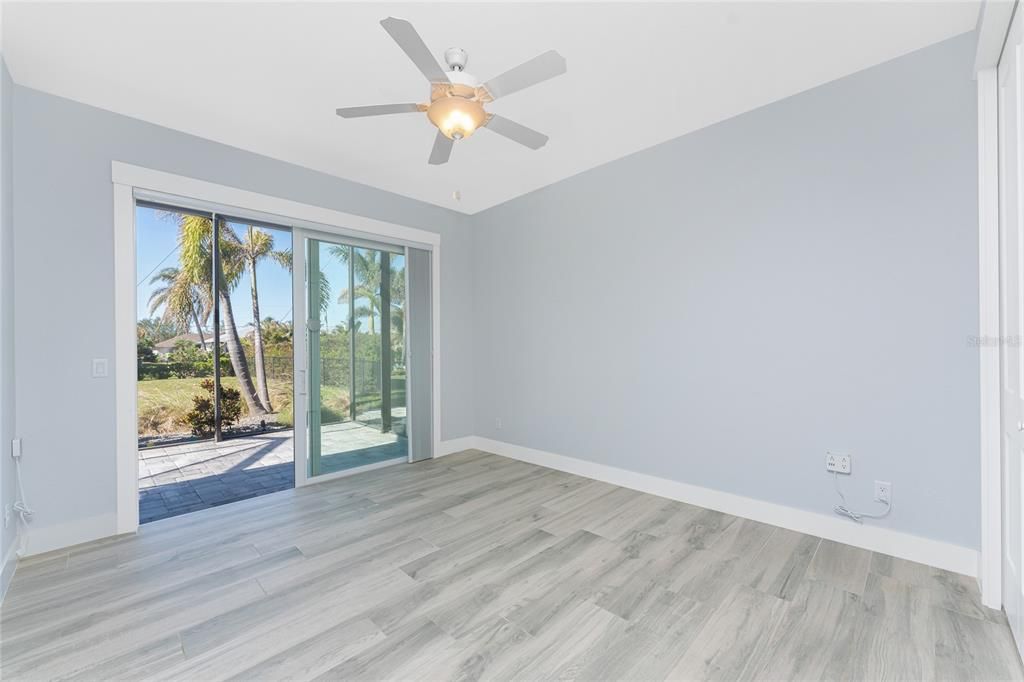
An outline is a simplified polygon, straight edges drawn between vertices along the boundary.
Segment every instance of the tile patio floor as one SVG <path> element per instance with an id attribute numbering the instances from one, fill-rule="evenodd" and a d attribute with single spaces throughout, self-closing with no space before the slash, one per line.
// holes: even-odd
<path id="1" fill-rule="evenodd" d="M 177 445 L 139 452 L 139 488 L 140 522 L 144 523 L 294 487 L 292 430 L 269 433 L 232 439 L 216 443 L 209 441 Z M 406 438 L 352 422 L 323 427 L 321 473 L 328 473 L 407 456 Z"/>

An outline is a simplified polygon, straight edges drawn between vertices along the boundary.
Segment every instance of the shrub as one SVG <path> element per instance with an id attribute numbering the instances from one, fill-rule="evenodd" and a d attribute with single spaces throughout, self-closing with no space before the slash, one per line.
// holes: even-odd
<path id="1" fill-rule="evenodd" d="M 174 376 L 178 378 L 186 378 L 212 375 L 213 369 L 212 354 L 199 348 L 195 343 L 184 339 L 179 339 L 166 358 Z"/>
<path id="2" fill-rule="evenodd" d="M 139 380 L 158 380 L 172 377 L 171 366 L 163 362 L 144 362 L 140 361 L 138 363 L 138 376 Z"/>
<path id="3" fill-rule="evenodd" d="M 140 336 L 137 341 L 137 356 L 139 361 L 144 362 L 155 362 L 157 359 L 157 355 L 155 351 L 153 341 L 147 336 Z"/>
<path id="4" fill-rule="evenodd" d="M 212 379 L 204 379 L 200 385 L 210 395 L 199 395 L 193 396 L 193 409 L 185 415 L 185 423 L 190 427 L 193 434 L 199 437 L 205 438 L 213 435 L 215 427 L 214 418 L 214 383 Z M 235 423 L 240 416 L 242 408 L 241 398 L 239 390 L 220 386 L 221 426 L 229 426 Z"/>

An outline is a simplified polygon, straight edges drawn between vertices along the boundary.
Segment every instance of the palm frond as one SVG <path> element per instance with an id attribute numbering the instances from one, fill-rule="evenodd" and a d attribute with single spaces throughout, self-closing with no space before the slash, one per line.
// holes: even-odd
<path id="1" fill-rule="evenodd" d="M 243 243 L 246 252 L 249 257 L 255 260 L 259 260 L 269 255 L 273 252 L 274 240 L 272 235 L 262 229 L 251 226 L 248 226 L 246 237 Z"/>
<path id="2" fill-rule="evenodd" d="M 211 220 L 203 217 L 185 214 L 179 214 L 179 257 L 180 269 L 185 273 L 189 280 L 196 284 L 209 283 L 212 277 L 211 247 L 212 235 L 212 229 Z"/>
<path id="3" fill-rule="evenodd" d="M 292 249 L 284 249 L 286 250 L 273 251 L 269 253 L 270 258 L 279 265 L 290 272 L 292 271 Z"/>
<path id="4" fill-rule="evenodd" d="M 320 311 L 321 317 L 328 311 L 331 294 L 331 288 L 330 283 L 325 273 L 321 270 L 319 274 L 319 291 Z"/>
<path id="5" fill-rule="evenodd" d="M 329 253 L 343 263 L 348 264 L 351 250 L 351 247 L 338 245 L 330 245 L 328 249 Z"/>

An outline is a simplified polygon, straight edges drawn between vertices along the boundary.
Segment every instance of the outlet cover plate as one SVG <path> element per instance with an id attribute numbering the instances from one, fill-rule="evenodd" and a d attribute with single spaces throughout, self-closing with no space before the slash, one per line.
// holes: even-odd
<path id="1" fill-rule="evenodd" d="M 891 503 L 892 485 L 890 482 L 880 481 L 874 481 L 874 500 L 878 502 Z"/>
<path id="2" fill-rule="evenodd" d="M 852 474 L 851 455 L 837 454 L 830 452 L 826 454 L 826 471 L 844 474 Z"/>

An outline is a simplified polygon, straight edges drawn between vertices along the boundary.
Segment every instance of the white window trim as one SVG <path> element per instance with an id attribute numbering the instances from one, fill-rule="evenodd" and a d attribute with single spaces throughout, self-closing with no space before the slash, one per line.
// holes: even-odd
<path id="1" fill-rule="evenodd" d="M 977 82 L 978 132 L 978 211 L 979 265 L 979 338 L 999 339 L 999 241 L 998 86 L 997 67 L 1015 8 L 1016 0 L 986 0 L 982 8 L 976 33 L 978 38 L 974 68 Z M 983 605 L 997 609 L 1002 607 L 1002 543 L 1001 394 L 999 349 L 997 345 L 979 343 L 980 406 L 981 546 L 977 573 Z"/>
<path id="2" fill-rule="evenodd" d="M 112 161 L 115 268 L 115 377 L 117 492 L 117 534 L 134 533 L 138 528 L 138 463 L 136 387 L 136 285 L 135 194 L 183 198 L 191 206 L 202 204 L 230 209 L 238 215 L 258 213 L 276 217 L 277 221 L 315 229 L 342 237 L 360 237 L 426 249 L 431 252 L 432 324 L 432 387 L 433 457 L 441 452 L 441 412 L 440 263 L 441 237 L 437 233 L 219 184 L 120 162 Z"/>

